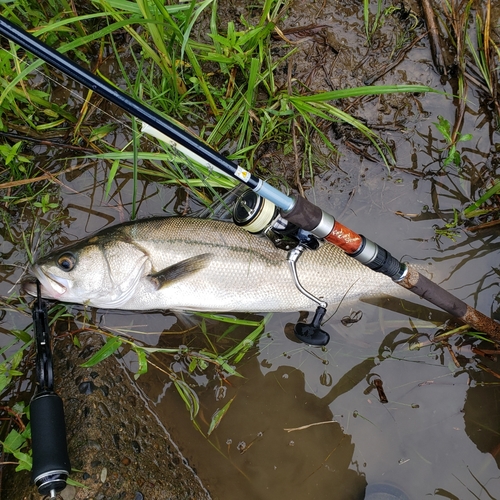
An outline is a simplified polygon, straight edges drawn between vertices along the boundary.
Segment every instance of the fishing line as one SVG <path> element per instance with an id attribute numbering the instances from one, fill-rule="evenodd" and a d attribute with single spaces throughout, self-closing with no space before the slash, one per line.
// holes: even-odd
<path id="1" fill-rule="evenodd" d="M 113 115 L 97 105 L 91 102 L 90 99 L 95 93 L 93 90 L 89 89 L 82 85 L 82 89 L 87 91 L 87 95 L 91 95 L 89 99 L 85 98 L 75 90 L 68 87 L 50 75 L 45 73 L 40 68 L 34 68 L 32 72 L 67 91 L 68 93 L 82 104 L 88 103 L 86 104 L 92 108 L 93 108 L 92 113 L 98 110 L 102 113 L 114 123 L 117 123 L 117 118 L 113 116 Z M 24 59 L 2 47 L 0 48 L 9 55 L 16 58 L 17 62 L 23 64 L 28 64 Z M 146 134 L 140 134 L 142 140 L 142 138 L 156 148 L 159 146 Z M 120 121 L 119 126 L 129 131 L 133 137 L 134 133 L 132 126 Z M 50 69 L 50 64 L 44 63 L 45 66 Z M 31 101 L 28 94 L 27 98 Z"/>
<path id="2" fill-rule="evenodd" d="M 178 162 L 184 162 L 189 165 L 189 169 L 202 181 L 204 185 L 212 194 L 217 201 L 226 207 L 226 210 L 231 211 L 226 202 L 225 197 L 221 196 L 208 181 L 213 172 L 204 173 L 198 168 L 193 159 L 186 155 L 183 151 L 176 148 L 167 143 L 163 143 L 164 152 L 165 151 L 172 156 L 170 160 L 161 159 L 156 161 L 167 161 L 174 170 L 179 176 L 184 177 L 184 174 Z M 98 105 L 90 101 L 96 92 L 82 85 L 82 94 L 66 85 L 49 74 L 46 73 L 39 68 L 33 68 L 32 73 L 53 84 L 67 91 L 76 101 L 82 105 L 87 105 L 91 110 L 92 114 L 98 110 L 113 123 L 117 123 L 117 118 L 107 111 Z M 139 136 L 140 140 L 144 140 L 154 150 L 158 151 L 159 144 L 153 141 L 147 133 L 139 133 L 133 129 L 131 124 L 121 121 L 117 125 L 132 136 L 126 145 L 119 149 L 122 153 L 131 145 L 135 137 Z M 19 64 L 19 69 L 23 65 L 30 64 L 16 54 L 11 52 L 2 47 L 0 47 L 5 52 L 16 59 Z M 124 110 L 124 114 L 132 118 L 134 117 Z M 51 65 L 45 63 L 46 67 L 51 71 Z M 185 189 L 187 185 L 181 184 Z M 85 89 L 87 97 L 84 97 Z M 78 109 L 81 113 L 82 108 Z M 108 161 L 114 161 L 110 158 Z M 186 177 L 186 184 L 188 180 Z"/>

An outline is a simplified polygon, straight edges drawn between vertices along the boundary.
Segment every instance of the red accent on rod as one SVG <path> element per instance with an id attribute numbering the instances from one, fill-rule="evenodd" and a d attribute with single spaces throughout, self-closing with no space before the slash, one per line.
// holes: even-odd
<path id="1" fill-rule="evenodd" d="M 337 221 L 336 220 L 334 226 L 332 230 L 325 238 L 325 240 L 343 249 L 346 253 L 351 254 L 355 253 L 360 247 L 362 243 L 362 238 L 361 236 Z"/>

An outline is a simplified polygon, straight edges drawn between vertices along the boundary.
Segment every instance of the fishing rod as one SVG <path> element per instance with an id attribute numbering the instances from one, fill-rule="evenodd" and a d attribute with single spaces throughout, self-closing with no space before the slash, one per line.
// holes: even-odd
<path id="1" fill-rule="evenodd" d="M 278 226 L 291 224 L 321 240 L 334 244 L 366 266 L 389 277 L 398 284 L 430 302 L 481 332 L 485 332 L 500 343 L 500 325 L 487 316 L 473 308 L 421 274 L 415 267 L 401 262 L 382 247 L 340 223 L 334 217 L 304 198 L 288 196 L 217 152 L 178 124 L 162 116 L 156 111 L 132 98 L 122 91 L 72 61 L 0 15 L 0 34 L 19 45 L 66 75 L 115 104 L 146 124 L 143 130 L 160 137 L 174 148 L 184 153 L 212 171 L 216 171 L 247 186 L 251 191 L 239 206 L 243 210 L 240 223 L 244 228 L 248 222 L 251 231 L 256 233 L 275 223 L 275 211 L 279 212 Z M 288 257 L 296 287 L 319 305 L 312 324 L 298 326 L 296 332 L 301 340 L 320 345 L 328 342 L 328 336 L 318 328 L 326 311 L 325 304 L 302 288 L 296 274 L 295 264 L 304 248 L 315 248 L 310 241 L 302 242 Z"/>

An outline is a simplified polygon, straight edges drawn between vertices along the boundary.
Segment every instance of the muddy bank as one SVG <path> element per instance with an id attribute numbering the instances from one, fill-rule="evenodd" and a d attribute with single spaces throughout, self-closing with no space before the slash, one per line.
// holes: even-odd
<path id="1" fill-rule="evenodd" d="M 203 500 L 211 497 L 146 402 L 142 394 L 118 359 L 113 355 L 92 368 L 83 368 L 79 366 L 103 345 L 100 336 L 89 334 L 81 337 L 82 349 L 77 349 L 68 338 L 57 339 L 54 348 L 56 388 L 64 402 L 69 452 L 73 472 L 71 478 L 85 486 L 77 488 L 69 485 L 63 493 L 64 500 L 141 500 L 190 499 Z M 11 500 L 32 500 L 40 498 L 35 488 L 31 486 L 29 472 L 15 473 L 11 470 L 5 477 L 2 497 Z"/>

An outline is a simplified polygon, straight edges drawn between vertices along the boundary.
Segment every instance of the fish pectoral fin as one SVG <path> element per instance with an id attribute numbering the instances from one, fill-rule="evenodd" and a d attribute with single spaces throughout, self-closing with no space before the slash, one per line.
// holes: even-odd
<path id="1" fill-rule="evenodd" d="M 157 290 L 167 286 L 174 282 L 187 277 L 199 271 L 207 266 L 212 255 L 210 253 L 207 253 L 186 259 L 155 273 L 148 276 L 150 280 L 155 286 Z"/>

